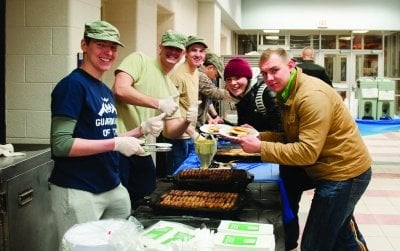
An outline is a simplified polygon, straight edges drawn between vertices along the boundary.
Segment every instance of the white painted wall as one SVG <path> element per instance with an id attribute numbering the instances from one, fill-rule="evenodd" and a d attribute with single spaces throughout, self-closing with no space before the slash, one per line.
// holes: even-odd
<path id="1" fill-rule="evenodd" d="M 286 0 L 282 1 L 266 0 L 242 0 L 242 8 L 241 29 L 288 29 L 292 30 L 301 29 L 317 29 L 320 22 L 323 21 L 327 24 L 327 29 L 336 30 L 350 30 L 357 29 L 380 30 L 400 30 L 400 0 L 355 0 L 351 1 L 347 0 L 323 1 L 307 0 Z"/>
<path id="2" fill-rule="evenodd" d="M 214 0 L 217 2 L 225 16 L 223 21 L 230 29 L 238 28 L 241 26 L 242 18 L 242 0 Z"/>
<path id="3" fill-rule="evenodd" d="M 198 12 L 203 14 L 198 15 L 198 33 L 196 34 L 200 34 L 205 40 L 208 46 L 208 51 L 219 54 L 220 50 L 220 46 L 221 42 L 220 43 L 221 29 L 221 11 L 219 7 L 215 3 L 211 2 L 200 2 Z"/>
<path id="4" fill-rule="evenodd" d="M 85 20 L 99 20 L 101 0 L 6 0 L 6 108 L 6 141 L 10 143 L 49 143 L 50 123 L 50 95 L 54 85 L 64 76 L 76 67 L 76 53 L 80 51 L 80 39 L 82 38 Z"/>
<path id="5" fill-rule="evenodd" d="M 197 34 L 198 0 L 107 0 L 103 3 L 102 14 L 102 18 L 107 21 L 115 25 L 119 30 L 121 34 L 121 39 L 126 46 L 125 48 L 119 48 L 118 53 L 118 58 L 112 69 L 104 74 L 103 81 L 111 87 L 114 80 L 114 70 L 126 56 L 135 51 L 140 51 L 152 57 L 156 57 L 162 34 L 168 29 L 173 29 L 187 35 L 192 35 Z M 158 13 L 161 8 L 166 14 Z"/>
<path id="6" fill-rule="evenodd" d="M 233 43 L 232 32 L 226 25 L 222 24 L 221 25 L 221 36 L 220 55 L 230 55 L 234 54 L 233 49 Z"/>
<path id="7" fill-rule="evenodd" d="M 155 56 L 158 42 L 157 39 L 157 35 L 149 31 L 153 31 L 157 29 L 157 5 L 156 1 L 140 0 L 108 0 L 103 3 L 102 10 L 102 14 L 101 18 L 113 24 L 119 29 L 122 41 L 126 47 L 122 48 L 118 47 L 118 57 L 112 68 L 103 75 L 103 80 L 107 85 L 111 87 L 114 81 L 114 71 L 120 63 L 126 56 L 135 51 L 141 51 L 150 56 Z"/>

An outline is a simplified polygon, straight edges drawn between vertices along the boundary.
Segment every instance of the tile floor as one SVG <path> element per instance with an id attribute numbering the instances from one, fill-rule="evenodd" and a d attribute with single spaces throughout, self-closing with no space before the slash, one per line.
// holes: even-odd
<path id="1" fill-rule="evenodd" d="M 373 173 L 372 179 L 366 192 L 357 205 L 355 212 L 355 217 L 362 233 L 367 242 L 370 251 L 400 251 L 400 149 L 400 132 L 392 132 L 381 134 L 364 136 L 365 141 L 372 156 L 374 162 L 372 167 Z M 300 218 L 300 225 L 304 225 L 311 200 L 313 195 L 313 191 L 307 191 L 302 197 L 299 214 Z"/>

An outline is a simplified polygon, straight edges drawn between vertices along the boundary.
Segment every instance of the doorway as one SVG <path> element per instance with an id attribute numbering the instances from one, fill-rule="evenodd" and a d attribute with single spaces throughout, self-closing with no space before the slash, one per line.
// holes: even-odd
<path id="1" fill-rule="evenodd" d="M 336 54 L 332 53 L 323 54 L 323 64 L 329 77 L 332 81 L 333 85 L 338 92 L 344 100 L 350 96 L 353 89 L 353 83 L 356 82 L 348 81 L 351 79 L 349 75 L 351 71 L 350 66 L 351 65 L 350 60 L 350 53 L 340 53 Z"/>
<path id="2" fill-rule="evenodd" d="M 382 52 L 360 51 L 356 51 L 343 52 L 322 52 L 321 57 L 323 59 L 323 63 L 328 75 L 332 81 L 334 87 L 346 102 L 346 103 L 353 113 L 357 113 L 358 104 L 356 104 L 352 101 L 357 98 L 355 94 L 357 90 L 357 79 L 364 77 L 370 77 L 372 78 L 383 77 L 384 61 Z"/>

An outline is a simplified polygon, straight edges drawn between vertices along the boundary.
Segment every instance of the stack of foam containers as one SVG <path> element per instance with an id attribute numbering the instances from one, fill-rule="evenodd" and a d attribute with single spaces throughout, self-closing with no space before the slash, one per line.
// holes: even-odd
<path id="1" fill-rule="evenodd" d="M 230 221 L 222 220 L 214 237 L 214 245 L 215 251 L 275 251 L 275 238 L 273 232 L 273 225 L 271 224 L 256 223 L 250 222 Z"/>

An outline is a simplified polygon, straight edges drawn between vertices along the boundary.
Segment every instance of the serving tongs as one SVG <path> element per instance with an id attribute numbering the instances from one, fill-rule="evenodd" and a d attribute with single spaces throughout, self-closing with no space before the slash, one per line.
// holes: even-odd
<path id="1" fill-rule="evenodd" d="M 146 144 L 141 144 L 141 145 L 145 152 L 167 152 L 172 150 L 172 144 L 168 143 L 144 143 Z"/>
<path id="2" fill-rule="evenodd" d="M 228 162 L 223 162 L 213 161 L 210 166 L 210 168 L 219 169 L 230 169 L 234 168 L 237 164 L 236 162 L 239 160 L 232 160 Z"/>
<path id="3" fill-rule="evenodd" d="M 211 223 L 217 220 L 206 217 L 200 217 L 183 215 L 177 216 L 170 216 L 168 215 L 164 216 L 160 216 L 154 215 L 156 216 L 146 216 L 146 218 L 140 218 L 139 222 L 144 225 L 149 225 L 149 224 L 153 225 L 154 223 L 155 222 L 165 220 L 163 221 L 168 221 L 177 222 L 185 224 L 192 226 L 200 227 L 202 229 L 207 227 L 207 224 Z"/>

